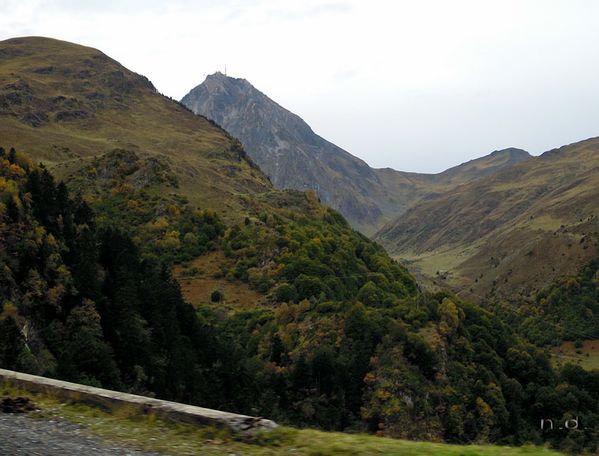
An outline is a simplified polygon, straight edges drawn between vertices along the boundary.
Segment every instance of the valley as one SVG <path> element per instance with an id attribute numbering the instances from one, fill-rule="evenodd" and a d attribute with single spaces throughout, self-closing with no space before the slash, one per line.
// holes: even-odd
<path id="1" fill-rule="evenodd" d="M 314 133 L 308 124 L 298 116 L 279 105 L 243 79 L 229 77 L 219 72 L 208 76 L 204 82 L 190 91 L 181 101 L 194 112 L 213 120 L 241 141 L 249 155 L 271 179 L 275 187 L 315 191 L 321 201 L 339 211 L 355 228 L 370 237 L 386 223 L 391 221 L 402 214 L 417 201 L 448 191 L 460 185 L 488 175 L 507 166 L 529 159 L 530 155 L 525 151 L 513 148 L 494 152 L 489 155 L 457 166 L 438 174 L 425 174 L 397 171 L 390 168 L 380 169 L 371 168 L 365 162 Z"/>
<path id="2" fill-rule="evenodd" d="M 313 189 L 323 202 L 340 211 L 355 228 L 383 245 L 392 256 L 407 266 L 421 286 L 433 291 L 450 289 L 463 298 L 493 309 L 500 307 L 519 314 L 518 308 L 533 303 L 541 291 L 563 277 L 576 275 L 580 269 L 599 256 L 595 170 L 599 166 L 596 139 L 591 139 L 550 151 L 536 158 L 517 148 L 501 150 L 456 166 L 438 174 L 407 173 L 390 169 L 375 169 L 315 134 L 303 120 L 279 105 L 246 81 L 215 73 L 185 96 L 181 101 L 195 112 L 204 115 L 222 125 L 240 139 L 252 157 L 279 188 Z"/>
<path id="3" fill-rule="evenodd" d="M 414 268 L 419 268 L 427 277 L 438 278 L 441 271 L 451 271 L 443 281 L 459 290 L 461 296 L 482 301 L 495 299 L 514 300 L 532 297 L 559 277 L 575 275 L 581 267 L 598 257 L 599 209 L 596 180 L 599 163 L 599 139 L 590 139 L 551 151 L 492 174 L 483 180 L 471 182 L 445 194 L 438 195 L 416 204 L 400 218 L 384 227 L 375 237 L 396 257 L 408 259 Z"/>

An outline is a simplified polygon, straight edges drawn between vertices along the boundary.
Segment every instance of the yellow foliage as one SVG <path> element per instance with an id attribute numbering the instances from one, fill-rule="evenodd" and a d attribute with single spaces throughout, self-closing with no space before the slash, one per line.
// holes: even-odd
<path id="1" fill-rule="evenodd" d="M 114 196 L 125 193 L 130 193 L 133 189 L 131 186 L 125 183 L 119 184 L 121 185 L 116 186 L 111 189 L 111 195 Z"/>
<path id="2" fill-rule="evenodd" d="M 305 299 L 304 299 L 296 306 L 295 306 L 297 310 L 297 314 L 296 315 L 298 316 L 310 310 L 311 305 L 309 300 Z"/>
<path id="3" fill-rule="evenodd" d="M 180 240 L 179 235 L 180 237 L 179 231 L 173 230 L 165 233 L 164 238 L 157 242 L 158 246 L 165 249 L 176 249 L 180 248 Z"/>
<path id="4" fill-rule="evenodd" d="M 190 232 L 189 232 L 184 235 L 183 239 L 186 244 L 194 245 L 197 244 L 198 240 L 197 236 L 194 233 Z"/>
<path id="5" fill-rule="evenodd" d="M 169 224 L 168 219 L 165 217 L 158 217 L 158 218 L 149 224 L 149 230 L 156 233 L 157 232 L 163 232 L 168 228 Z"/>
<path id="6" fill-rule="evenodd" d="M 15 177 L 21 177 L 25 175 L 25 170 L 18 165 L 16 164 L 11 164 L 9 167 L 9 174 Z"/>
<path id="7" fill-rule="evenodd" d="M 0 312 L 0 320 L 3 320 L 8 317 L 12 317 L 13 319 L 18 320 L 19 315 L 18 314 L 18 310 L 16 306 L 11 302 L 10 301 L 6 301 L 3 305 L 3 310 L 1 314 Z"/>
<path id="8" fill-rule="evenodd" d="M 481 418 L 486 418 L 488 419 L 493 417 L 494 413 L 492 409 L 482 398 L 478 397 L 477 397 L 476 401 L 477 409 Z"/>
<path id="9" fill-rule="evenodd" d="M 448 298 L 444 298 L 439 308 L 440 318 L 439 330 L 443 336 L 447 336 L 455 332 L 459 324 L 459 314 L 458 309 L 454 302 Z"/>
<path id="10" fill-rule="evenodd" d="M 382 402 L 386 402 L 389 403 L 388 401 L 392 399 L 392 395 L 391 392 L 386 389 L 376 389 L 373 396 Z"/>
<path id="11" fill-rule="evenodd" d="M 369 385 L 370 385 L 376 382 L 377 378 L 375 374 L 371 372 L 367 373 L 364 379 L 364 382 Z"/>
<path id="12" fill-rule="evenodd" d="M 58 307 L 63 296 L 64 296 L 65 290 L 64 286 L 62 284 L 58 284 L 47 291 L 47 298 L 49 302 L 53 305 Z"/>
<path id="13" fill-rule="evenodd" d="M 167 212 L 171 217 L 175 217 L 179 216 L 181 212 L 179 207 L 177 205 L 173 204 L 172 204 L 167 207 Z"/>
<path id="14" fill-rule="evenodd" d="M 31 168 L 33 167 L 33 163 L 29 158 L 28 156 L 18 151 L 16 153 L 16 161 L 23 167 L 27 167 Z"/>
<path id="15" fill-rule="evenodd" d="M 568 278 L 566 282 L 566 287 L 571 290 L 575 290 L 580 288 L 580 285 L 576 278 L 570 277 L 572 278 Z"/>
<path id="16" fill-rule="evenodd" d="M 293 311 L 287 303 L 283 303 L 275 308 L 275 315 L 277 323 L 283 325 L 289 323 L 293 320 Z"/>
<path id="17" fill-rule="evenodd" d="M 49 247 L 57 248 L 58 247 L 58 243 L 55 238 L 52 234 L 48 234 L 48 235 L 46 238 L 46 242 Z"/>

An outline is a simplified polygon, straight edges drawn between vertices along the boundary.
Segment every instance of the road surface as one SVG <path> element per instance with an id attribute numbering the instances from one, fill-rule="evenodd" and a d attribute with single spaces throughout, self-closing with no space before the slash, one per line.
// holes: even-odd
<path id="1" fill-rule="evenodd" d="M 23 414 L 0 413 L 0 456 L 67 456 L 71 455 L 86 456 L 160 456 L 154 453 L 145 453 L 124 448 L 91 436 L 82 428 L 74 424 L 55 420 L 35 419 Z"/>

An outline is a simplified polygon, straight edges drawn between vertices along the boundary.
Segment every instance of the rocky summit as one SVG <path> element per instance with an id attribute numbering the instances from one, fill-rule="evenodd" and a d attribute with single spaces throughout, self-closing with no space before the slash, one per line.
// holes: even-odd
<path id="1" fill-rule="evenodd" d="M 322 201 L 340 211 L 356 227 L 370 233 L 373 226 L 385 216 L 374 195 L 382 184 L 376 174 L 366 163 L 319 136 L 298 116 L 282 107 L 254 87 L 244 79 L 228 77 L 221 73 L 214 73 L 185 96 L 181 101 L 196 113 L 204 115 L 219 124 L 242 142 L 250 156 L 270 178 L 277 188 L 313 189 Z"/>

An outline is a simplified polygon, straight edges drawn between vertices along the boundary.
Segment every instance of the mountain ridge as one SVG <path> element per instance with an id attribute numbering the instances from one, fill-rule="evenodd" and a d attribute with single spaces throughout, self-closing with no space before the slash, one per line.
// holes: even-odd
<path id="1" fill-rule="evenodd" d="M 388 168 L 378 169 L 372 168 L 364 161 L 316 134 L 309 125 L 298 116 L 272 100 L 246 80 L 241 78 L 231 78 L 219 72 L 208 76 L 204 82 L 190 91 L 181 101 L 194 112 L 210 118 L 240 139 L 248 153 L 268 175 L 275 186 L 279 188 L 313 189 L 323 202 L 340 211 L 354 227 L 367 235 L 372 235 L 387 222 L 400 215 L 419 198 L 427 194 L 444 191 L 463 181 L 480 177 L 481 173 L 474 169 L 467 173 L 462 173 L 465 164 L 454 167 L 453 180 L 445 173 L 433 174 L 407 173 Z M 498 165 L 494 168 L 487 164 L 483 166 L 483 175 L 488 172 L 527 158 L 521 155 Z M 489 160 L 482 157 L 477 164 Z"/>
<path id="2" fill-rule="evenodd" d="M 130 71 L 100 51 L 59 40 L 40 37 L 23 37 L 0 42 L 0 135 L 4 141 L 28 153 L 34 160 L 42 161 L 60 177 L 74 175 L 97 156 L 118 149 L 134 151 L 137 155 L 161 157 L 178 177 L 179 191 L 185 193 L 192 203 L 202 206 L 227 206 L 241 209 L 245 204 L 241 195 L 272 190 L 272 185 L 268 179 L 246 154 L 240 144 L 225 131 L 204 117 L 195 115 L 181 105 L 159 94 L 147 78 Z"/>
<path id="3" fill-rule="evenodd" d="M 449 272 L 449 283 L 463 290 L 466 296 L 479 300 L 495 295 L 506 299 L 533 296 L 546 285 L 560 276 L 573 274 L 583 265 L 597 255 L 597 246 L 592 240 L 599 230 L 596 218 L 599 213 L 596 172 L 599 167 L 599 138 L 592 138 L 545 152 L 539 156 L 499 171 L 487 177 L 462 185 L 449 194 L 441 194 L 419 202 L 400 218 L 386 225 L 375 237 L 396 257 L 408 259 L 434 279 L 438 271 Z"/>
<path id="4" fill-rule="evenodd" d="M 241 137 L 247 151 L 262 151 L 250 155 L 267 174 L 275 186 L 281 188 L 310 189 L 316 191 L 323 202 L 339 210 L 360 226 L 367 220 L 378 219 L 383 215 L 379 208 L 368 197 L 364 184 L 367 180 L 377 182 L 377 177 L 365 163 L 317 135 L 301 118 L 270 99 L 244 79 L 233 78 L 217 73 L 207 77 L 205 82 L 180 100 L 197 114 L 210 113 L 209 117 L 237 137 Z M 348 179 L 345 175 L 351 175 L 353 179 Z M 344 173 L 339 173 L 341 166 Z"/>

